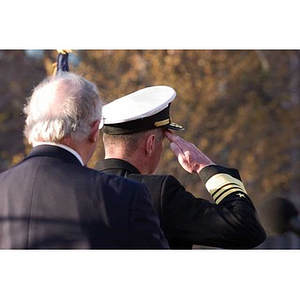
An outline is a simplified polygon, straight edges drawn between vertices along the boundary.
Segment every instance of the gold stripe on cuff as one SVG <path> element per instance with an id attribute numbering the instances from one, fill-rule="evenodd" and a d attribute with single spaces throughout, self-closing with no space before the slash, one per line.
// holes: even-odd
<path id="1" fill-rule="evenodd" d="M 246 190 L 242 182 L 228 174 L 221 173 L 213 176 L 207 181 L 205 185 L 207 190 L 212 196 L 215 201 L 217 200 L 219 204 L 224 198 L 230 194 L 238 191 L 247 194 Z M 222 194 L 220 199 L 217 198 L 220 197 L 220 194 Z"/>
<path id="2" fill-rule="evenodd" d="M 241 192 L 241 190 L 239 189 L 231 189 L 233 190 L 229 190 L 221 195 L 219 195 L 221 196 L 217 198 L 213 197 L 215 201 L 216 204 L 219 204 L 224 198 L 233 193 L 237 192 Z"/>
<path id="3" fill-rule="evenodd" d="M 222 194 L 226 191 L 231 190 L 236 190 L 234 191 L 238 190 L 239 192 L 243 192 L 243 191 L 238 185 L 234 184 L 228 184 L 224 186 L 219 189 L 214 193 L 212 195 L 213 198 L 215 199 L 219 198 L 221 194 Z"/>

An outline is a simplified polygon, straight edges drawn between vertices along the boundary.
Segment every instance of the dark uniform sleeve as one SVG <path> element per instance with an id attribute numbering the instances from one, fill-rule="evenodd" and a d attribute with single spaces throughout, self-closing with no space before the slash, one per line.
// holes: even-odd
<path id="1" fill-rule="evenodd" d="M 156 212 L 151 201 L 151 198 L 148 190 L 145 185 L 138 184 L 136 190 L 132 205 L 130 220 L 130 248 L 137 249 L 141 249 L 145 248 L 150 249 L 165 249 L 169 248 L 168 243 L 160 226 L 159 220 Z"/>
<path id="2" fill-rule="evenodd" d="M 167 176 L 162 188 L 163 194 L 162 204 L 163 202 L 162 213 L 164 216 L 162 223 L 171 248 L 176 247 L 177 249 L 181 241 L 192 244 L 229 249 L 247 249 L 256 247 L 265 240 L 266 234 L 257 217 L 256 211 L 249 197 L 241 180 L 239 173 L 236 169 L 230 169 L 220 166 L 215 165 L 206 167 L 200 172 L 200 176 L 209 192 L 214 200 L 214 203 L 206 200 L 197 198 L 185 190 L 183 186 L 172 176 Z"/>

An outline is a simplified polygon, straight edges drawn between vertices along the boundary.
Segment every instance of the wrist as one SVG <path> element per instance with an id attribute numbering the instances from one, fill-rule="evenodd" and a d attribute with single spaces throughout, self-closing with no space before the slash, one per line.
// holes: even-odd
<path id="1" fill-rule="evenodd" d="M 197 172 L 200 176 L 200 172 L 205 168 L 210 166 L 217 165 L 215 163 L 211 162 L 212 163 L 204 164 L 200 164 L 198 170 L 197 168 Z"/>

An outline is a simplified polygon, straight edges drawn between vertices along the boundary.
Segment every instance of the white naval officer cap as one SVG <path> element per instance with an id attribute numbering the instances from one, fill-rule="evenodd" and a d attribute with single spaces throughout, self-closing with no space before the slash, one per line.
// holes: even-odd
<path id="1" fill-rule="evenodd" d="M 151 87 L 147 87 L 122 97 L 115 100 L 103 106 L 102 113 L 104 120 L 103 132 L 109 134 L 114 135 L 129 134 L 144 131 L 161 127 L 165 127 L 169 129 L 178 130 L 185 130 L 182 126 L 172 122 L 169 113 L 170 105 L 176 96 L 176 93 L 174 89 L 168 86 L 153 86 Z"/>

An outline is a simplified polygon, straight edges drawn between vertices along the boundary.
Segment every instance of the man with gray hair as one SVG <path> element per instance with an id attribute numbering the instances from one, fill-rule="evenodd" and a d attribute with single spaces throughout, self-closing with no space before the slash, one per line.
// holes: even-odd
<path id="1" fill-rule="evenodd" d="M 102 103 L 95 85 L 82 77 L 68 72 L 62 72 L 53 77 L 47 78 L 36 87 L 24 110 L 27 116 L 24 134 L 33 148 L 27 157 L 17 165 L 0 174 L 0 247 L 5 249 L 48 248 L 68 249 L 73 248 L 114 249 L 169 248 L 160 227 L 157 216 L 150 199 L 149 192 L 143 184 L 99 172 L 86 166 L 94 152 L 99 138 L 99 129 L 102 125 Z"/>

